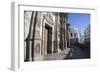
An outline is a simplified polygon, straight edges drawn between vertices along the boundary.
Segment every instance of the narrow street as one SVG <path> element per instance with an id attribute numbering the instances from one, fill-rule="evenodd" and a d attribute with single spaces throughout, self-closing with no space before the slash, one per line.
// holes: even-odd
<path id="1" fill-rule="evenodd" d="M 73 47 L 66 51 L 66 49 L 64 52 L 58 53 L 48 54 L 43 57 L 42 60 L 61 60 L 74 59 L 85 59 L 89 58 L 89 56 L 84 49 L 80 48 L 76 46 L 73 46 Z"/>
<path id="2" fill-rule="evenodd" d="M 85 50 L 76 46 L 73 46 L 71 49 L 71 51 L 69 53 L 64 59 L 84 59 L 89 58 L 89 56 Z"/>

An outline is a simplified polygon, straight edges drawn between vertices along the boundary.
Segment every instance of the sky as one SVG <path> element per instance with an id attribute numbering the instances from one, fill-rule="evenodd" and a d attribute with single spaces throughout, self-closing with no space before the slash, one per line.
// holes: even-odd
<path id="1" fill-rule="evenodd" d="M 82 13 L 69 13 L 68 16 L 68 20 L 71 26 L 76 28 L 77 29 L 82 32 L 84 32 L 85 28 L 89 25 L 87 24 L 90 24 L 90 14 Z"/>

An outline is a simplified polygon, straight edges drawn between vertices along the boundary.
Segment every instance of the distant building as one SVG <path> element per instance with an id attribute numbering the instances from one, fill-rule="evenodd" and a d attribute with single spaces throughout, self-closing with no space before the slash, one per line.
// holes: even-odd
<path id="1" fill-rule="evenodd" d="M 83 44 L 84 42 L 84 33 L 80 31 L 78 33 L 78 40 L 79 44 Z"/>
<path id="2" fill-rule="evenodd" d="M 69 29 L 69 33 L 70 45 L 72 45 L 72 46 L 78 43 L 78 32 L 76 28 L 70 26 Z"/>
<path id="3" fill-rule="evenodd" d="M 45 55 L 49 54 L 58 53 L 59 53 L 59 49 L 60 50 L 62 51 L 67 50 L 67 34 L 66 34 L 68 29 L 67 28 L 68 26 L 66 25 L 67 21 L 67 15 L 66 13 L 50 12 L 32 11 L 34 12 L 30 11 L 25 11 L 24 14 L 24 27 L 25 25 L 24 32 L 24 60 L 27 61 L 31 61 L 38 60 Z M 77 34 L 75 33 L 74 33 L 74 38 Z M 72 38 L 73 36 L 71 36 L 71 40 Z"/>
<path id="4" fill-rule="evenodd" d="M 90 58 L 90 23 L 86 28 L 84 32 L 84 47 L 86 48 L 84 48 L 89 56 Z"/>
<path id="5" fill-rule="evenodd" d="M 90 42 L 90 23 L 86 28 L 84 32 L 84 41 L 86 42 Z"/>

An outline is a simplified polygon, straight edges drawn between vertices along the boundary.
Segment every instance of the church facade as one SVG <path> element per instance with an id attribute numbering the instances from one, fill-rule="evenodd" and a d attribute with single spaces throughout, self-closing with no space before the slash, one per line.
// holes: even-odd
<path id="1" fill-rule="evenodd" d="M 29 61 L 42 60 L 42 58 L 46 55 L 50 54 L 59 53 L 61 51 L 67 50 L 68 48 L 67 49 L 68 36 L 67 38 L 68 34 L 67 36 L 68 30 L 68 24 L 67 26 L 68 18 L 68 14 L 66 13 L 53 12 L 49 12 L 33 11 L 24 11 L 24 59 L 25 61 Z"/>

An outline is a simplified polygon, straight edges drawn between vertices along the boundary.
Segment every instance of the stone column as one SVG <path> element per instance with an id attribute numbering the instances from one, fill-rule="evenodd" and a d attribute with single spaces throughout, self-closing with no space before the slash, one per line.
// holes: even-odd
<path id="1" fill-rule="evenodd" d="M 26 51 L 26 61 L 31 61 L 32 60 L 31 53 L 31 47 L 32 49 L 31 44 L 32 46 L 31 42 L 32 43 L 31 39 L 32 35 L 31 37 L 32 33 L 32 29 L 33 23 L 34 12 L 32 12 L 30 20 L 30 21 L 29 25 L 30 24 L 28 28 L 29 28 L 29 32 L 27 29 L 28 35 L 26 39 L 25 38 L 26 47 L 25 45 Z M 28 22 L 29 22 L 29 21 L 28 20 Z M 29 24 L 27 24 L 27 25 L 28 25 Z M 25 32 L 25 34 L 26 34 L 26 33 Z"/>
<path id="2" fill-rule="evenodd" d="M 34 14 L 34 20 L 33 25 L 33 29 L 32 34 L 33 32 L 32 37 L 32 49 L 31 47 L 32 52 L 31 50 L 32 56 L 32 61 L 34 61 L 34 50 L 35 38 L 36 28 L 37 16 L 38 12 L 36 11 Z"/>
<path id="3" fill-rule="evenodd" d="M 57 26 L 57 44 L 58 54 L 60 49 L 59 43 L 60 45 L 60 17 L 58 12 L 57 19 L 58 17 Z"/>
<path id="4" fill-rule="evenodd" d="M 64 17 L 65 21 L 65 25 L 64 23 L 65 27 L 65 50 L 67 47 L 67 37 L 66 34 L 67 30 L 66 26 L 67 28 L 66 22 L 67 24 L 66 13 Z"/>
<path id="5" fill-rule="evenodd" d="M 57 28 L 58 24 L 58 13 L 55 13 L 55 19 L 54 32 L 54 52 L 55 54 L 58 50 L 57 51 L 58 47 L 56 46 L 58 46 L 57 41 L 58 43 L 57 39 L 58 37 L 57 36 L 57 32 L 58 34 L 57 30 L 58 26 Z"/>

